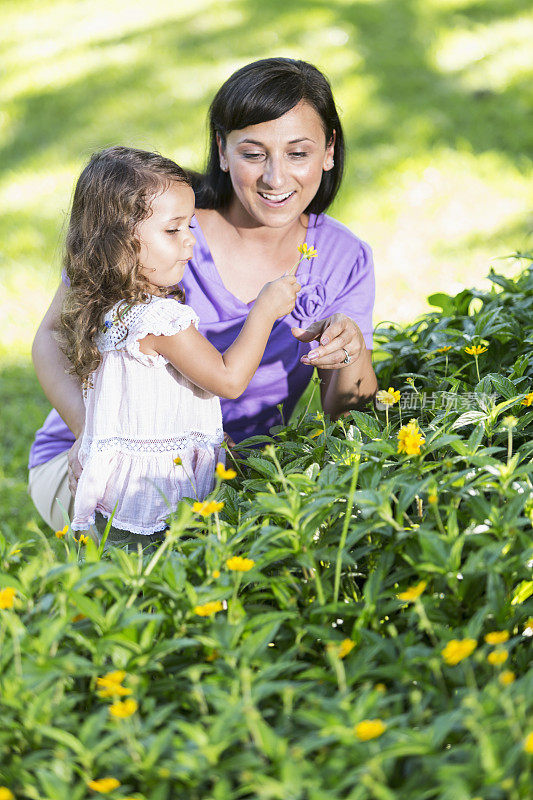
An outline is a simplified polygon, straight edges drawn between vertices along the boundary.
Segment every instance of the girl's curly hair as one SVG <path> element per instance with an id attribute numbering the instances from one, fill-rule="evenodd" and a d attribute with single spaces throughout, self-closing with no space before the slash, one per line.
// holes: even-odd
<path id="1" fill-rule="evenodd" d="M 150 302 L 150 284 L 142 274 L 139 260 L 140 244 L 136 234 L 136 226 L 150 214 L 150 202 L 174 181 L 190 185 L 190 180 L 184 171 L 172 161 L 156 153 L 115 145 L 94 154 L 80 175 L 75 189 L 65 247 L 64 266 L 69 285 L 62 308 L 59 343 L 72 365 L 71 372 L 77 375 L 85 386 L 90 375 L 99 365 L 101 356 L 96 345 L 96 337 L 102 326 L 105 314 L 119 301 L 124 301 L 124 310 L 134 304 Z M 174 288 L 170 293 L 183 302 L 183 290 Z"/>

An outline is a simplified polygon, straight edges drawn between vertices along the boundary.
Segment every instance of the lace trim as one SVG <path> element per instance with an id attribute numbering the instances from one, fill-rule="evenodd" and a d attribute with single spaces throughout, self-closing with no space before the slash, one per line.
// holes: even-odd
<path id="1" fill-rule="evenodd" d="M 166 521 L 155 524 L 149 528 L 145 528 L 141 526 L 132 525 L 119 521 L 116 526 L 118 530 L 124 530 L 136 534 L 149 535 L 163 531 L 169 526 Z M 85 521 L 76 523 L 71 522 L 71 530 L 87 530 L 90 525 L 95 526 L 95 513 Z M 99 506 L 94 510 L 99 512 L 105 519 L 109 520 L 111 514 Z M 114 528 L 116 520 L 114 517 L 112 524 Z"/>
<path id="2" fill-rule="evenodd" d="M 221 428 L 210 434 L 194 431 L 182 436 L 161 440 L 145 440 L 129 439 L 118 436 L 93 441 L 83 448 L 85 451 L 94 450 L 99 453 L 117 449 L 129 453 L 157 453 L 188 449 L 192 445 L 207 447 L 219 446 L 223 440 L 223 432 Z"/>

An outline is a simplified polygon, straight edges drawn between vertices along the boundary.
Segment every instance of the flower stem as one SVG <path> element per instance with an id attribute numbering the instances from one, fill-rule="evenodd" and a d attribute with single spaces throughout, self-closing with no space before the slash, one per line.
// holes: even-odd
<path id="1" fill-rule="evenodd" d="M 355 463 L 353 468 L 346 509 L 341 536 L 337 553 L 334 584 L 334 594 L 333 603 L 337 602 L 339 593 L 342 558 L 342 552 L 346 541 L 350 518 L 353 507 L 353 500 L 358 477 L 359 464 L 360 464 L 361 445 L 359 442 L 357 446 Z"/>

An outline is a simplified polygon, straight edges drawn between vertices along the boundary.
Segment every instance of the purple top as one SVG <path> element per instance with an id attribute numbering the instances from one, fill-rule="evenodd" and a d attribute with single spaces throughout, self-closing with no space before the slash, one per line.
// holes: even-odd
<path id="1" fill-rule="evenodd" d="M 267 433 L 272 426 L 281 423 L 281 416 L 276 406 L 282 402 L 284 418 L 288 419 L 312 376 L 313 368 L 300 363 L 300 357 L 311 349 L 311 344 L 299 342 L 291 333 L 291 327 L 305 327 L 336 312 L 343 312 L 354 320 L 361 330 L 368 348 L 372 349 L 372 313 L 375 289 L 372 255 L 369 246 L 352 234 L 346 226 L 324 214 L 317 216 L 311 213 L 306 240 L 308 246 L 317 248 L 318 257 L 300 262 L 296 275 L 302 286 L 293 312 L 275 323 L 259 368 L 244 393 L 236 400 L 221 399 L 224 429 L 237 442 L 249 436 Z M 196 221 L 194 231 L 196 242 L 193 257 L 182 281 L 186 292 L 187 304 L 194 308 L 200 319 L 199 329 L 218 350 L 224 351 L 236 338 L 252 305 L 240 301 L 226 289 L 218 273 L 203 233 Z M 71 447 L 75 437 L 53 409 L 37 433 L 30 452 L 29 468 L 43 463 Z"/>

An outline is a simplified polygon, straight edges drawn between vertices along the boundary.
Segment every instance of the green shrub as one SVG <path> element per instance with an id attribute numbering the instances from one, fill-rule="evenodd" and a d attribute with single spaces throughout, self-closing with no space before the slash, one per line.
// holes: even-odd
<path id="1" fill-rule="evenodd" d="M 17 799 L 78 800 L 98 795 L 106 784 L 87 784 L 111 776 L 121 785 L 99 794 L 114 798 L 221 800 L 253 798 L 290 800 L 439 798 L 501 800 L 530 798 L 533 677 L 530 667 L 533 626 L 532 470 L 533 366 L 533 273 L 528 269 L 514 282 L 492 274 L 497 290 L 433 297 L 443 308 L 405 329 L 378 330 L 380 385 L 400 390 L 401 400 L 384 410 L 353 412 L 335 424 L 319 413 L 303 414 L 271 436 L 249 440 L 236 464 L 237 478 L 220 482 L 213 497 L 226 503 L 223 510 L 203 517 L 183 502 L 164 543 L 153 556 L 114 550 L 102 557 L 91 542 L 82 548 L 70 534 L 51 540 L 36 528 L 24 537 L 0 537 L 4 606 L 14 594 L 13 607 L 0 610 L 0 781 Z M 398 433 L 414 417 L 421 433 L 408 441 L 408 454 L 398 452 Z M 237 554 L 254 561 L 245 572 L 229 568 L 226 561 Z M 476 361 L 464 348 L 487 347 Z"/>

